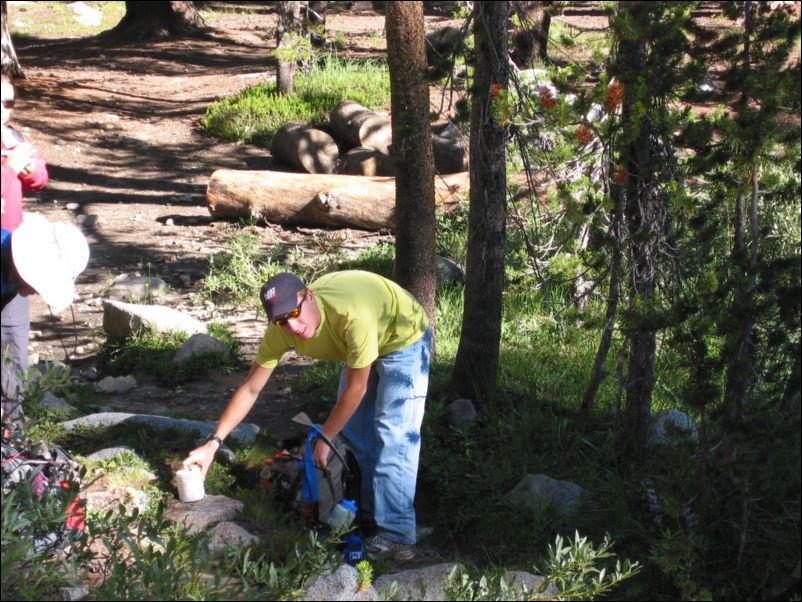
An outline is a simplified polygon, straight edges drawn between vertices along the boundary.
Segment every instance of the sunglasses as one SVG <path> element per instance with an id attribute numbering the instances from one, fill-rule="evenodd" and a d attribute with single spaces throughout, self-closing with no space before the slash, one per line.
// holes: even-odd
<path id="1" fill-rule="evenodd" d="M 304 297 L 299 304 L 295 309 L 281 316 L 275 317 L 272 321 L 276 326 L 282 327 L 287 324 L 289 319 L 294 319 L 298 317 L 301 313 L 303 304 L 307 297 Z"/>
<path id="2" fill-rule="evenodd" d="M 2 99 L 2 106 L 5 108 L 9 109 L 14 108 L 15 104 L 15 99 L 11 98 L 13 99 Z"/>

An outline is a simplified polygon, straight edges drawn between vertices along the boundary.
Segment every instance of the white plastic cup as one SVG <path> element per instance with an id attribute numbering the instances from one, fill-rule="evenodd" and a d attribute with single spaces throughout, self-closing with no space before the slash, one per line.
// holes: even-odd
<path id="1" fill-rule="evenodd" d="M 191 465 L 188 469 L 180 469 L 176 471 L 176 482 L 180 501 L 188 503 L 198 501 L 205 497 L 205 491 L 203 478 L 199 466 L 195 465 Z"/>

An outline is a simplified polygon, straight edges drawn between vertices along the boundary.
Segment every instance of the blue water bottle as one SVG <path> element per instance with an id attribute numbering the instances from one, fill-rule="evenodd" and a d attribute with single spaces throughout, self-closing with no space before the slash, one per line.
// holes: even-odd
<path id="1" fill-rule="evenodd" d="M 362 538 L 358 535 L 354 534 L 346 535 L 345 544 L 344 559 L 347 564 L 354 566 L 361 561 L 366 559 L 366 555 Z"/>
<path id="2" fill-rule="evenodd" d="M 344 499 L 336 505 L 326 520 L 331 527 L 344 530 L 349 528 L 355 519 L 357 511 L 357 503 L 353 500 Z"/>

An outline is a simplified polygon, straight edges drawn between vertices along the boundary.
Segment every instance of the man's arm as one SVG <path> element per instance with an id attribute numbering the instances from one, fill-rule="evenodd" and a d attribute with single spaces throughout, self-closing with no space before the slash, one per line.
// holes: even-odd
<path id="1" fill-rule="evenodd" d="M 272 369 L 264 368 L 254 362 L 248 375 L 235 392 L 223 413 L 215 430 L 215 435 L 223 440 L 238 426 L 247 415 L 272 374 Z M 220 445 L 217 441 L 211 440 L 202 446 L 192 451 L 183 463 L 185 467 L 195 464 L 200 466 L 204 479 Z"/>
<path id="2" fill-rule="evenodd" d="M 331 412 L 322 429 L 324 435 L 330 439 L 336 437 L 346 425 L 360 404 L 366 392 L 371 365 L 361 368 L 346 367 L 346 387 Z M 313 455 L 315 465 L 325 469 L 329 452 L 329 447 L 323 440 L 316 442 Z"/>

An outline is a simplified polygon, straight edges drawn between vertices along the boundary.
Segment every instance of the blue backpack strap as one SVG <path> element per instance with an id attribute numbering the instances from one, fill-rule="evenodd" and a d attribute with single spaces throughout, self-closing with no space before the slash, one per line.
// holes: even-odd
<path id="1" fill-rule="evenodd" d="M 318 490 L 316 474 L 316 468 L 314 464 L 313 453 L 313 442 L 316 437 L 322 434 L 320 428 L 316 425 L 312 424 L 306 440 L 303 462 L 303 475 L 302 482 L 304 498 L 314 503 L 318 501 Z"/>

